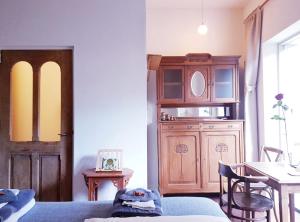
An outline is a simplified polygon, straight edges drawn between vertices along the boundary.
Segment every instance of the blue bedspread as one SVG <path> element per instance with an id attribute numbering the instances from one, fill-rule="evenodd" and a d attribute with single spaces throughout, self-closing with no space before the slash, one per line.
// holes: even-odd
<path id="1" fill-rule="evenodd" d="M 24 216 L 18 222 L 54 222 L 58 221 L 79 222 L 83 222 L 84 219 L 96 217 L 105 218 L 110 217 L 112 210 L 112 201 L 86 202 L 88 201 L 84 202 L 37 202 L 35 206 Z M 173 216 L 186 215 L 206 215 L 226 217 L 226 216 L 220 208 L 218 204 L 210 199 L 206 198 L 198 197 L 165 197 L 161 199 L 163 211 L 163 215 Z"/>

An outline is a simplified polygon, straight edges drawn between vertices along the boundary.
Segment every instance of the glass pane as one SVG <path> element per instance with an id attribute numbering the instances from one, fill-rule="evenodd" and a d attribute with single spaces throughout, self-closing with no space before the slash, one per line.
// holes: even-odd
<path id="1" fill-rule="evenodd" d="M 20 61 L 13 66 L 11 70 L 11 81 L 10 102 L 11 106 L 10 115 L 10 137 L 11 141 L 22 142 L 28 141 L 32 141 L 33 121 L 33 71 L 32 67 L 29 63 L 24 61 Z"/>
<path id="2" fill-rule="evenodd" d="M 182 83 L 182 70 L 180 69 L 165 69 L 164 72 L 164 83 L 173 82 Z"/>
<path id="3" fill-rule="evenodd" d="M 233 70 L 231 69 L 216 69 L 215 72 L 215 98 L 233 98 Z"/>
<path id="4" fill-rule="evenodd" d="M 163 78 L 164 84 L 164 98 L 169 99 L 178 99 L 182 98 L 182 70 L 180 69 L 165 69 L 164 72 L 164 80 Z"/>
<path id="5" fill-rule="evenodd" d="M 173 99 L 182 98 L 182 86 L 180 85 L 165 85 L 164 88 L 164 98 L 169 99 Z"/>
<path id="6" fill-rule="evenodd" d="M 60 135 L 58 135 L 61 131 L 61 71 L 60 67 L 57 63 L 53 62 L 47 62 L 42 65 L 40 74 L 39 95 L 39 141 L 50 142 L 60 141 Z"/>

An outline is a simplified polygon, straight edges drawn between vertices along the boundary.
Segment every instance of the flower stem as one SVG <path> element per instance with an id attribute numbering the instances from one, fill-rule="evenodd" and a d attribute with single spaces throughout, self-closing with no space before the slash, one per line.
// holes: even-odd
<path id="1" fill-rule="evenodd" d="M 284 121 L 285 133 L 286 147 L 288 155 L 289 155 L 288 140 L 287 131 L 287 127 L 285 114 L 284 110 L 282 110 L 283 114 Z"/>

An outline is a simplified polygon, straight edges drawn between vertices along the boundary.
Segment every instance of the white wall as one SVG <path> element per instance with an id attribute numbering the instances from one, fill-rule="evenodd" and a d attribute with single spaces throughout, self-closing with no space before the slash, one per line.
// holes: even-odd
<path id="1" fill-rule="evenodd" d="M 147 11 L 147 52 L 165 55 L 184 55 L 188 53 L 209 53 L 213 55 L 243 55 L 243 38 L 244 34 L 243 15 L 243 9 L 204 9 L 204 20 L 208 27 L 208 35 L 202 36 L 197 33 L 197 28 L 201 23 L 201 10 L 196 8 L 190 9 L 154 8 L 149 8 Z"/>
<path id="2" fill-rule="evenodd" d="M 270 0 L 263 7 L 264 12 L 263 19 L 263 25 L 262 42 L 269 40 L 300 19 L 300 15 L 299 11 L 300 5 L 300 0 Z M 248 5 L 244 8 L 243 15 L 245 19 L 250 12 L 263 3 L 266 0 L 251 0 Z"/>
<path id="3" fill-rule="evenodd" d="M 145 17 L 145 0 L 91 0 L 87 1 L 75 0 L 54 0 L 50 1 L 32 0 L 22 1 L 9 0 L 0 2 L 0 49 L 37 48 L 59 48 L 74 47 L 74 160 L 73 195 L 76 200 L 87 199 L 87 191 L 81 173 L 84 169 L 95 167 L 95 156 L 98 149 L 106 147 L 124 148 L 124 165 L 135 170 L 134 175 L 129 185 L 133 187 L 146 185 L 147 177 L 147 146 L 146 131 L 147 127 L 146 80 Z M 112 199 L 115 190 L 110 183 L 108 186 L 101 187 L 101 199 Z"/>

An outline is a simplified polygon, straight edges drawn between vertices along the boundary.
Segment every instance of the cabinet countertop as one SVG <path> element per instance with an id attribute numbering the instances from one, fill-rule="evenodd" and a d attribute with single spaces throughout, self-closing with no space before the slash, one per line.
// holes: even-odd
<path id="1" fill-rule="evenodd" d="M 242 119 L 224 119 L 226 120 L 222 119 L 182 119 L 178 120 L 162 121 L 160 119 L 159 123 L 165 124 L 180 123 L 193 123 L 197 122 L 195 123 L 210 122 L 244 122 L 244 120 Z"/>

